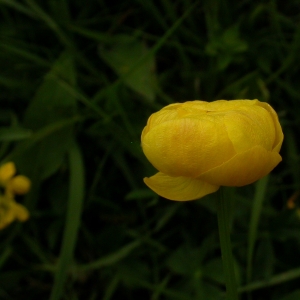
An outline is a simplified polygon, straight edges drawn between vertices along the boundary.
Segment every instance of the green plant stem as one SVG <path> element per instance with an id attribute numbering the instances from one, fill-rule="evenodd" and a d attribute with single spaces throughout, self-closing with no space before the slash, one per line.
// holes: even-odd
<path id="1" fill-rule="evenodd" d="M 230 232 L 229 228 L 230 222 L 230 199 L 225 199 L 224 194 L 224 188 L 221 187 L 218 193 L 217 206 L 218 223 L 220 243 L 222 256 L 223 266 L 225 279 L 226 289 L 226 300 L 238 300 L 237 288 L 234 270 L 234 263 L 233 259 L 231 243 L 230 238 Z"/>
<path id="2" fill-rule="evenodd" d="M 248 240 L 247 268 L 246 271 L 247 281 L 248 285 L 251 281 L 252 277 L 252 268 L 254 249 L 257 238 L 259 222 L 262 210 L 263 204 L 266 194 L 269 176 L 265 176 L 256 183 L 255 188 L 255 193 L 253 201 L 252 209 L 249 227 Z"/>

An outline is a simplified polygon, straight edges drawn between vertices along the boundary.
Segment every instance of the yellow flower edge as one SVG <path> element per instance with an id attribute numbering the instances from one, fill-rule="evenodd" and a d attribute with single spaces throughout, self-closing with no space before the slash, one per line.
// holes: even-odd
<path id="1" fill-rule="evenodd" d="M 160 172 L 159 172 L 153 176 L 144 178 L 144 183 L 151 189 L 159 195 L 165 198 L 176 201 L 186 201 L 193 200 L 204 197 L 206 195 L 216 192 L 219 188 L 219 186 L 213 185 L 198 179 L 196 179 L 185 177 L 172 177 Z"/>
<path id="2" fill-rule="evenodd" d="M 221 165 L 217 167 L 213 168 L 199 176 L 199 179 L 210 182 L 212 184 L 220 185 L 225 186 L 242 186 L 250 184 L 263 177 L 270 173 L 278 164 L 282 159 L 280 155 L 276 152 L 267 151 L 262 147 L 256 146 L 251 149 L 237 154 L 232 158 Z"/>
<path id="3" fill-rule="evenodd" d="M 172 177 L 160 172 L 151 177 L 144 178 L 144 183 L 151 189 L 159 195 L 170 200 L 181 201 L 186 201 L 198 199 L 203 197 L 206 195 L 217 191 L 220 186 L 243 186 L 252 183 L 268 174 L 282 159 L 278 153 L 274 152 L 267 152 L 263 147 L 256 146 L 249 150 L 238 154 L 228 161 L 223 164 L 204 173 L 199 178 L 179 177 Z M 249 159 L 251 163 L 249 167 Z"/>

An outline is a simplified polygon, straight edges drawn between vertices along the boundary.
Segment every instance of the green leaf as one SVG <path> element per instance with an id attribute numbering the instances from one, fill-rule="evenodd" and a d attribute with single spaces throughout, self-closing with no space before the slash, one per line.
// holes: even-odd
<path id="1" fill-rule="evenodd" d="M 77 268 L 81 271 L 96 269 L 106 266 L 112 265 L 118 262 L 126 257 L 136 248 L 141 245 L 140 241 L 135 241 L 128 244 L 116 251 L 108 255 L 88 264 L 80 266 Z"/>
<path id="2" fill-rule="evenodd" d="M 19 127 L 4 127 L 0 128 L 0 141 L 13 141 L 20 140 L 28 138 L 32 135 L 32 130 L 27 129 Z"/>
<path id="3" fill-rule="evenodd" d="M 34 132 L 62 122 L 75 116 L 76 110 L 76 100 L 61 84 L 61 82 L 68 82 L 71 86 L 75 85 L 75 71 L 72 56 L 65 52 L 57 60 L 37 91 L 35 96 L 26 111 L 23 125 Z M 41 180 L 48 177 L 58 170 L 67 152 L 71 145 L 74 133 L 73 132 L 74 123 L 70 123 L 69 125 L 58 128 L 54 132 L 50 132 L 41 140 L 25 150 L 20 151 L 25 144 L 21 142 L 15 150 L 15 153 L 21 153 L 15 158 L 19 171 L 33 178 L 33 174 Z M 34 134 L 31 136 L 34 138 Z"/>
<path id="4" fill-rule="evenodd" d="M 147 189 L 135 189 L 126 195 L 125 200 L 132 200 L 143 199 L 147 199 L 155 197 L 155 195 L 151 190 Z"/>
<path id="5" fill-rule="evenodd" d="M 224 284 L 224 274 L 223 270 L 222 259 L 221 258 L 217 258 L 211 260 L 203 266 L 203 276 L 219 283 Z"/>
<path id="6" fill-rule="evenodd" d="M 72 56 L 65 51 L 57 60 L 50 71 L 45 77 L 43 82 L 37 91 L 35 96 L 27 109 L 24 120 L 26 127 L 33 129 L 38 129 L 50 123 L 71 117 L 76 113 L 76 101 L 72 95 L 62 87 L 60 83 L 61 81 L 66 82 L 73 86 L 75 85 L 75 70 Z"/>
<path id="7" fill-rule="evenodd" d="M 196 274 L 198 278 L 203 276 L 202 275 L 201 260 L 202 259 L 199 248 L 192 248 L 188 245 L 184 245 L 176 250 L 169 258 L 167 261 L 167 264 L 170 269 L 175 272 L 182 275 L 195 276 Z"/>
<path id="8" fill-rule="evenodd" d="M 144 44 L 133 37 L 125 35 L 115 36 L 115 40 L 109 48 L 102 48 L 100 51 L 100 55 L 105 62 L 121 77 L 123 77 L 124 81 L 129 87 L 143 96 L 149 101 L 153 102 L 155 98 L 155 61 L 154 56 L 151 56 L 142 63 L 140 64 L 132 71 L 131 70 L 138 62 L 141 58 L 148 53 L 148 49 L 145 44 Z M 131 72 L 127 74 L 130 70 Z"/>
<path id="9" fill-rule="evenodd" d="M 236 24 L 235 26 L 231 27 L 226 30 L 221 34 L 213 36 L 209 42 L 206 46 L 205 51 L 207 55 L 212 56 L 216 56 L 217 60 L 218 70 L 224 70 L 230 63 L 236 59 L 237 54 L 245 52 L 249 48 L 246 42 L 239 38 L 239 28 Z"/>

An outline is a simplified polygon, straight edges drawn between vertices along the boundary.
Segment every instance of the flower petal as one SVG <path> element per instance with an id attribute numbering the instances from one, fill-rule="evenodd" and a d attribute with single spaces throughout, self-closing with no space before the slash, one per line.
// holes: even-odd
<path id="1" fill-rule="evenodd" d="M 219 189 L 219 186 L 213 185 L 210 184 L 201 180 L 184 177 L 171 177 L 160 172 L 149 178 L 144 178 L 144 181 L 147 186 L 159 195 L 165 198 L 170 200 L 181 201 L 185 201 L 198 199 L 208 194 L 215 192 Z"/>
<path id="2" fill-rule="evenodd" d="M 0 167 L 0 181 L 1 185 L 5 186 L 8 180 L 9 180 L 14 176 L 16 172 L 16 168 L 14 163 L 12 162 L 8 162 L 6 163 Z"/>
<path id="3" fill-rule="evenodd" d="M 7 185 L 6 189 L 8 193 L 10 193 L 18 195 L 23 195 L 29 192 L 31 185 L 31 181 L 26 176 L 20 175 L 18 175 L 14 177 L 7 183 Z"/>
<path id="4" fill-rule="evenodd" d="M 163 173 L 176 177 L 181 176 L 186 177 L 197 178 L 201 174 L 212 168 L 218 166 L 227 161 L 236 154 L 227 133 L 226 128 L 223 122 L 217 122 L 215 117 L 210 114 L 204 114 L 197 118 L 187 118 L 165 122 L 154 127 L 142 137 L 142 144 L 143 152 L 154 167 Z"/>
<path id="5" fill-rule="evenodd" d="M 223 118 L 228 134 L 229 138 L 232 142 L 235 149 L 237 153 L 241 153 L 250 149 L 254 146 L 260 146 L 264 147 L 267 151 L 272 151 L 274 143 L 275 137 L 275 129 L 273 120 L 269 112 L 260 106 L 247 106 L 241 107 L 237 110 L 233 110 L 227 111 Z"/>
<path id="6" fill-rule="evenodd" d="M 281 126 L 279 122 L 277 113 L 274 110 L 268 103 L 262 102 L 258 102 L 258 105 L 262 106 L 265 109 L 269 112 L 273 120 L 274 125 L 275 129 L 275 134 L 276 134 L 274 143 L 273 147 L 274 151 L 279 152 L 283 141 L 284 136 L 282 130 Z"/>
<path id="7" fill-rule="evenodd" d="M 29 212 L 26 207 L 18 203 L 14 203 L 13 212 L 14 210 L 15 218 L 18 220 L 22 222 L 27 221 L 30 215 Z"/>
<path id="8" fill-rule="evenodd" d="M 202 174 L 198 179 L 206 181 L 212 184 L 226 186 L 241 186 L 245 185 L 250 184 L 266 175 L 271 172 L 282 159 L 280 155 L 276 152 L 270 152 L 259 146 L 256 146 L 251 149 L 236 155 L 233 158 L 219 166 L 212 169 Z"/>

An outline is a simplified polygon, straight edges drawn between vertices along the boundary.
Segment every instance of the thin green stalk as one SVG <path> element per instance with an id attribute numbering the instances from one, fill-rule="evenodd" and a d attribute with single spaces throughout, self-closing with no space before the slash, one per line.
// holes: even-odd
<path id="1" fill-rule="evenodd" d="M 220 243 L 222 256 L 224 273 L 225 278 L 226 290 L 226 300 L 238 300 L 237 288 L 234 270 L 234 263 L 233 259 L 231 243 L 230 238 L 230 199 L 225 199 L 224 194 L 224 188 L 221 187 L 218 193 L 217 206 L 218 223 Z"/>
<path id="2" fill-rule="evenodd" d="M 265 176 L 265 177 L 259 180 L 256 184 L 255 196 L 254 196 L 251 216 L 248 237 L 248 242 L 247 265 L 247 272 L 246 270 L 247 281 L 248 285 L 251 281 L 252 277 L 252 272 L 253 254 L 258 232 L 258 228 L 260 217 L 262 210 L 263 202 L 265 198 L 268 181 L 269 176 Z"/>
<path id="3" fill-rule="evenodd" d="M 79 148 L 75 141 L 74 142 L 69 151 L 70 179 L 68 207 L 67 211 L 65 227 L 63 234 L 62 244 L 58 261 L 55 272 L 53 288 L 49 300 L 61 300 L 64 292 L 65 283 L 68 277 L 68 274 L 73 264 L 74 254 L 81 218 L 82 208 L 84 196 L 84 167 L 81 153 Z"/>

